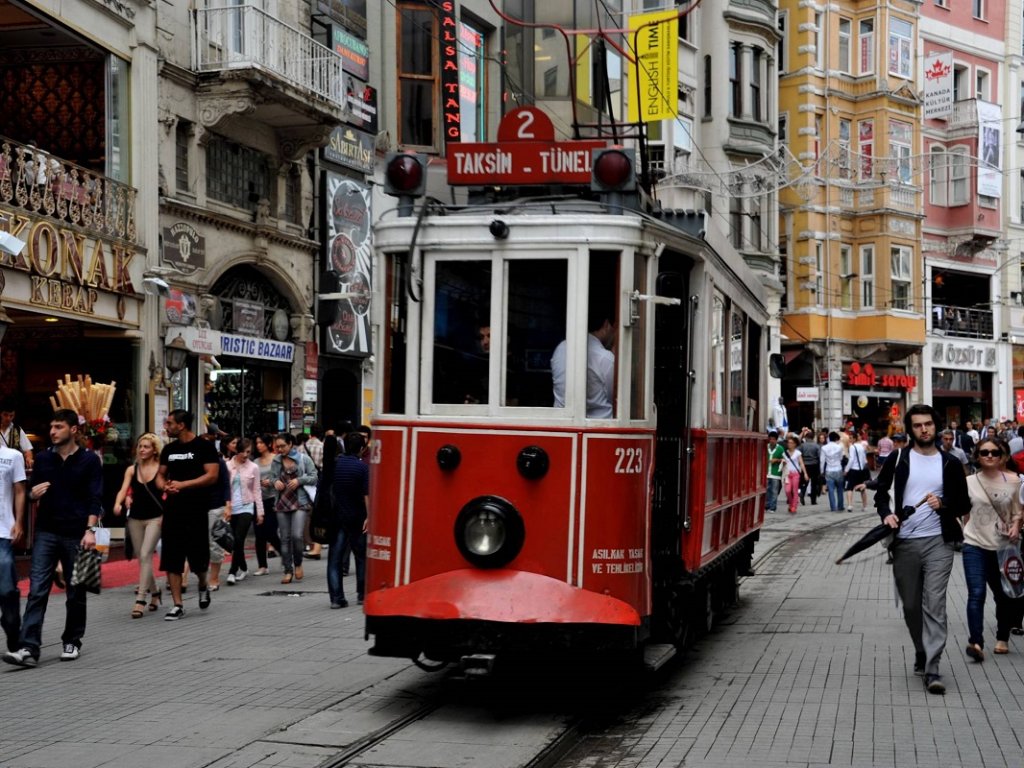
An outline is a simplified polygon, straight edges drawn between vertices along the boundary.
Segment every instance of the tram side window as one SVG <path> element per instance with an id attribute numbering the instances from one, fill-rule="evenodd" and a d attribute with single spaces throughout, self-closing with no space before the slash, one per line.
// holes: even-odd
<path id="1" fill-rule="evenodd" d="M 746 358 L 745 347 L 745 317 L 743 312 L 733 306 L 729 315 L 730 330 L 729 381 L 729 416 L 733 419 L 742 419 L 745 415 L 745 385 L 744 366 Z"/>
<path id="2" fill-rule="evenodd" d="M 434 354 L 433 367 L 433 402 L 439 404 L 484 404 L 488 402 L 489 378 L 491 283 L 491 261 L 437 261 L 435 273 Z"/>
<path id="3" fill-rule="evenodd" d="M 638 319 L 632 322 L 631 386 L 630 418 L 635 419 L 645 419 L 647 402 L 646 391 L 646 351 L 647 343 L 646 328 L 647 310 L 641 305 Z M 647 273 L 647 262 L 645 257 L 640 254 L 634 254 L 634 264 L 633 289 L 642 295 L 648 294 Z"/>
<path id="4" fill-rule="evenodd" d="M 525 259 L 507 261 L 505 362 L 503 373 L 502 405 L 517 407 L 551 407 L 553 403 L 551 380 L 551 360 L 553 351 L 566 336 L 567 318 L 568 264 L 566 260 Z"/>
<path id="5" fill-rule="evenodd" d="M 760 399 L 762 367 L 762 336 L 761 329 L 752 318 L 748 318 L 747 357 L 746 414 L 746 430 L 751 431 L 757 431 L 760 420 L 758 411 Z"/>
<path id="6" fill-rule="evenodd" d="M 384 383 L 382 408 L 384 413 L 402 413 L 405 409 L 406 361 L 406 346 L 407 294 L 406 283 L 408 272 L 408 253 L 389 256 L 387 260 L 385 288 L 386 294 L 387 317 L 385 318 L 384 371 L 383 379 Z"/>
<path id="7" fill-rule="evenodd" d="M 713 301 L 711 313 L 711 371 L 710 410 L 712 415 L 721 416 L 725 415 L 725 399 L 727 392 L 726 361 L 726 345 L 725 341 L 726 331 L 727 308 L 723 297 L 716 292 Z"/>

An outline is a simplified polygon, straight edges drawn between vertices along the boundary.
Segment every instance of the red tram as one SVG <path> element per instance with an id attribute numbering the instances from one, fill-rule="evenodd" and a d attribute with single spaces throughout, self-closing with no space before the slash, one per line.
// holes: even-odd
<path id="1" fill-rule="evenodd" d="M 717 609 L 735 601 L 738 577 L 748 572 L 763 516 L 766 461 L 761 425 L 767 384 L 766 309 L 759 282 L 738 256 L 727 261 L 703 239 L 699 215 L 646 214 L 626 198 L 590 201 L 579 196 L 454 207 L 430 201 L 383 219 L 374 230 L 378 290 L 376 355 L 377 389 L 372 456 L 365 613 L 371 654 L 484 666 L 500 655 L 585 654 L 677 647 L 710 625 Z"/>

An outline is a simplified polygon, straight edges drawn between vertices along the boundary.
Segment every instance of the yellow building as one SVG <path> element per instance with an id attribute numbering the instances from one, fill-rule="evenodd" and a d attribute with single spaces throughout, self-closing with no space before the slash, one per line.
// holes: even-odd
<path id="1" fill-rule="evenodd" d="M 920 157 L 922 109 L 915 84 L 918 19 L 917 3 L 892 0 L 887 4 L 847 2 L 820 4 L 781 0 L 779 6 L 779 151 L 793 156 L 805 172 L 780 193 L 780 241 L 782 278 L 786 288 L 781 329 L 787 366 L 782 392 L 791 414 L 790 425 L 834 428 L 850 420 L 884 432 L 891 418 L 915 400 L 925 329 L 921 257 L 922 181 Z"/>

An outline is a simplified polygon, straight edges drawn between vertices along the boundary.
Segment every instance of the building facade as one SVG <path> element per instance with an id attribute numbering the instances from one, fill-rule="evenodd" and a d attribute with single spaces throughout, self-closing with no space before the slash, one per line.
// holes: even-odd
<path id="1" fill-rule="evenodd" d="M 0 31 L 0 230 L 7 235 L 0 256 L 0 300 L 7 314 L 0 358 L 0 398 L 15 398 L 19 422 L 39 445 L 47 445 L 51 403 L 60 382 L 88 375 L 97 382 L 116 383 L 116 393 L 107 413 L 113 425 L 96 447 L 103 448 L 109 487 L 119 475 L 118 460 L 127 455 L 129 438 L 145 418 L 149 359 L 160 357 L 159 344 L 151 331 L 154 314 L 142 291 L 144 271 L 158 247 L 157 190 L 150 182 L 157 176 L 157 102 L 155 90 L 159 60 L 154 10 L 149 4 L 14 2 L 5 4 Z M 95 404 L 89 416 L 99 417 Z"/>
<path id="2" fill-rule="evenodd" d="M 780 194 L 780 238 L 787 285 L 781 329 L 788 366 L 782 393 L 801 426 L 835 427 L 849 420 L 881 433 L 921 396 L 922 352 L 925 342 L 926 297 L 921 290 L 922 178 L 915 158 L 921 145 L 921 109 L 914 58 L 921 23 L 918 3 L 896 1 L 880 6 L 863 7 L 856 3 L 820 4 L 783 1 L 779 7 L 780 53 L 783 65 L 779 86 L 779 130 L 782 141 L 805 170 Z"/>

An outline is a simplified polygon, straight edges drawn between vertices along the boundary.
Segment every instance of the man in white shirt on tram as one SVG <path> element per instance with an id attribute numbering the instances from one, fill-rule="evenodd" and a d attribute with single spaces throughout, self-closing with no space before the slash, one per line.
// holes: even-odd
<path id="1" fill-rule="evenodd" d="M 587 418 L 602 418 L 607 419 L 613 417 L 613 405 L 615 358 L 611 350 L 616 338 L 616 328 L 606 312 L 596 312 L 592 309 L 588 324 L 587 351 Z M 554 350 L 551 361 L 553 386 L 554 406 L 560 408 L 565 406 L 566 361 L 567 343 L 564 339 Z"/>

